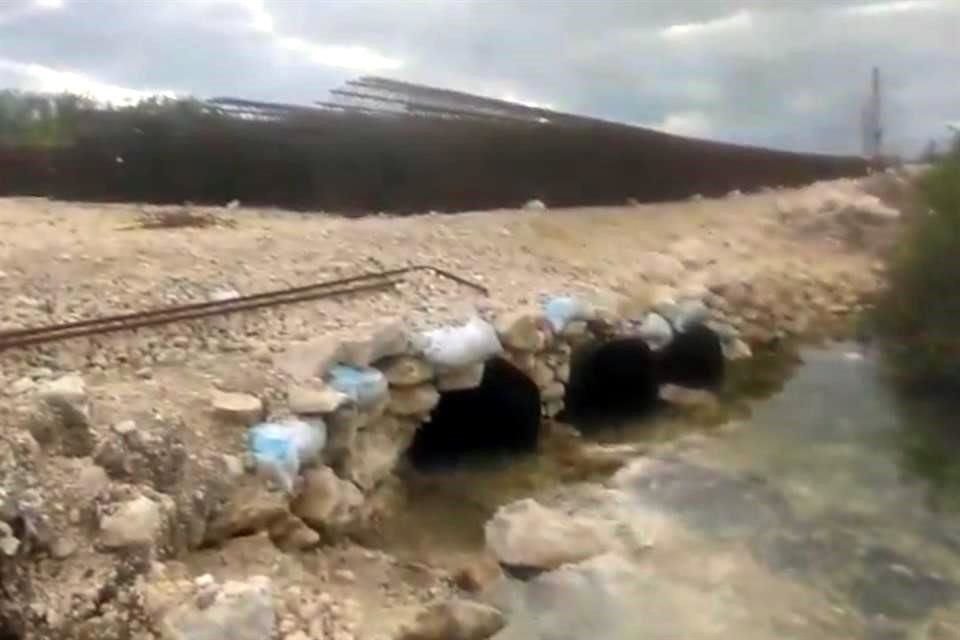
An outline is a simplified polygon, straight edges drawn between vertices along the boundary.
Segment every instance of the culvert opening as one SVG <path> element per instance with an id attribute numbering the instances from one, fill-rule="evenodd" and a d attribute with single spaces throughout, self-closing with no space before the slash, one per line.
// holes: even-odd
<path id="1" fill-rule="evenodd" d="M 481 385 L 473 389 L 444 392 L 429 421 L 418 429 L 408 453 L 411 462 L 418 470 L 452 466 L 470 459 L 487 459 L 508 453 L 530 452 L 536 450 L 540 429 L 540 393 L 535 383 L 525 374 L 510 363 L 500 358 L 494 358 L 486 363 Z"/>
<path id="2" fill-rule="evenodd" d="M 675 384 L 687 387 L 706 389 L 716 388 L 724 381 L 725 363 L 721 340 L 713 330 L 704 326 L 697 326 L 677 335 L 671 343 L 659 355 L 659 377 L 661 382 Z"/>
<path id="3" fill-rule="evenodd" d="M 560 418 L 586 427 L 606 420 L 647 413 L 656 407 L 658 384 L 656 355 L 641 338 L 617 338 L 606 342 L 584 345 L 573 352 L 571 359 L 571 371 L 565 397 L 565 409 Z"/>
<path id="4" fill-rule="evenodd" d="M 625 337 L 583 346 L 572 353 L 570 380 L 566 390 L 565 407 L 561 419 L 576 423 L 581 427 L 601 426 L 615 420 L 648 415 L 661 406 L 658 395 L 659 386 L 666 383 L 701 389 L 716 389 L 723 381 L 725 364 L 721 342 L 716 333 L 707 327 L 698 326 L 676 335 L 670 345 L 656 353 L 640 338 Z"/>

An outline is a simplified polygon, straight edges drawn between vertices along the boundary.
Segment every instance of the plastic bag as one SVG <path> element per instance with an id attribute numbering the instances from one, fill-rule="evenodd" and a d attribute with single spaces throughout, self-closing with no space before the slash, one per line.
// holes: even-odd
<path id="1" fill-rule="evenodd" d="M 502 353 L 503 349 L 494 327 L 480 318 L 475 317 L 463 325 L 435 329 L 422 334 L 422 350 L 426 360 L 435 365 L 448 368 L 461 368 L 486 360 L 495 355 Z"/>
<path id="2" fill-rule="evenodd" d="M 365 367 L 361 368 L 344 365 L 334 365 L 328 372 L 330 386 L 336 390 L 346 395 L 360 408 L 367 408 L 375 405 L 385 398 L 388 392 L 388 383 L 382 372 L 378 369 Z"/>
<path id="3" fill-rule="evenodd" d="M 260 423 L 251 427 L 248 433 L 249 447 L 257 465 L 258 471 L 274 480 L 288 492 L 292 492 L 294 483 L 302 465 L 316 458 L 326 443 L 326 426 L 321 420 L 314 420 L 309 423 L 297 420 Z"/>
<path id="4" fill-rule="evenodd" d="M 561 332 L 570 322 L 593 319 L 593 309 L 585 302 L 569 296 L 551 298 L 544 307 L 545 316 L 556 332 Z"/>

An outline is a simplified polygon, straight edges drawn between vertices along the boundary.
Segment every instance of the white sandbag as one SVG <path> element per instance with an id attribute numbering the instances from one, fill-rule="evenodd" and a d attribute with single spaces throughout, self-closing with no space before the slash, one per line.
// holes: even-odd
<path id="1" fill-rule="evenodd" d="M 422 349 L 425 359 L 436 366 L 450 368 L 460 368 L 484 361 L 504 351 L 494 326 L 479 318 L 475 317 L 463 325 L 435 329 L 422 334 Z"/>

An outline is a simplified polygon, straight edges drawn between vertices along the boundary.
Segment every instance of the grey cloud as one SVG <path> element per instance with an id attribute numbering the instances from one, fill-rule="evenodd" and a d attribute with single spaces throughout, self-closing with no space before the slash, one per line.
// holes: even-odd
<path id="1" fill-rule="evenodd" d="M 960 0 L 912 0 L 917 10 L 875 15 L 849 14 L 843 10 L 870 4 L 890 4 L 875 0 L 813 0 L 774 2 L 767 0 L 692 0 L 685 2 L 631 2 L 616 0 L 328 0 L 321 2 L 278 0 L 199 0 L 132 2 L 125 0 L 66 0 L 62 10 L 38 10 L 25 0 L 13 0 L 0 7 L 0 59 L 80 72 L 105 83 L 139 89 L 169 89 L 203 96 L 224 95 L 307 102 L 324 97 L 328 89 L 363 71 L 311 60 L 302 47 L 362 47 L 367 52 L 404 63 L 396 70 L 372 71 L 397 78 L 546 103 L 559 109 L 638 123 L 696 125 L 697 133 L 723 140 L 827 152 L 856 153 L 860 148 L 859 112 L 872 64 L 881 66 L 888 91 L 885 114 L 891 147 L 913 153 L 930 137 L 944 135 L 943 122 L 960 118 L 960 92 L 954 79 L 960 64 Z M 716 26 L 669 39 L 661 35 L 666 27 L 700 23 Z M 273 31 L 257 30 L 256 17 L 269 16 Z M 722 28 L 737 14 L 750 16 L 746 23 Z M 0 66 L 0 83 L 19 82 Z"/>

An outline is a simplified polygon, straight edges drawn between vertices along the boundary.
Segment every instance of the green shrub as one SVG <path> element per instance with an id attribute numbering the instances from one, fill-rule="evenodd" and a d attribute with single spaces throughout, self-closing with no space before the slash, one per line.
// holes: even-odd
<path id="1" fill-rule="evenodd" d="M 875 325 L 889 347 L 894 373 L 911 387 L 934 390 L 960 390 L 960 156 L 953 155 L 941 161 L 919 179 L 917 189 L 920 206 L 911 218 L 899 245 L 890 259 L 889 283 L 876 308 Z"/>

